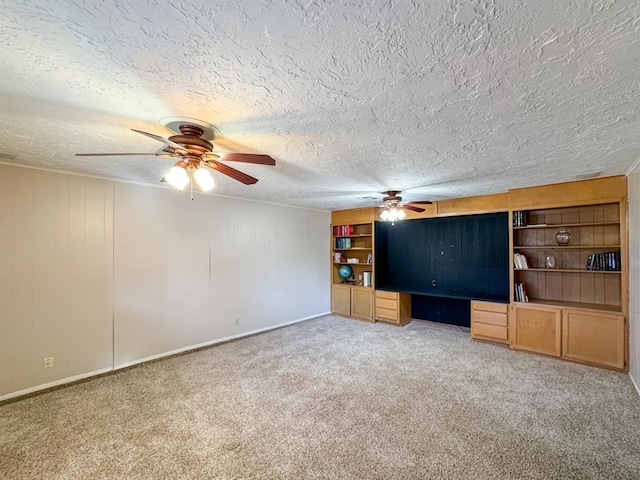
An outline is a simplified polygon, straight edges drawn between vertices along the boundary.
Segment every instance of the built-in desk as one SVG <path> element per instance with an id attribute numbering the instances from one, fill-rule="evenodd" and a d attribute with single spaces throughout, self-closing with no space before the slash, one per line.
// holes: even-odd
<path id="1" fill-rule="evenodd" d="M 405 311 L 404 315 L 413 318 L 433 321 L 467 327 L 471 327 L 471 301 L 493 302 L 508 305 L 509 301 L 508 296 L 500 295 L 493 295 L 480 292 L 462 291 L 447 291 L 440 289 L 421 290 L 386 287 L 376 289 L 376 299 L 383 296 L 386 292 L 405 295 L 411 297 L 405 303 L 409 302 L 410 307 Z M 376 303 L 376 311 L 378 308 L 378 303 Z M 379 319 L 386 321 L 383 317 Z"/>

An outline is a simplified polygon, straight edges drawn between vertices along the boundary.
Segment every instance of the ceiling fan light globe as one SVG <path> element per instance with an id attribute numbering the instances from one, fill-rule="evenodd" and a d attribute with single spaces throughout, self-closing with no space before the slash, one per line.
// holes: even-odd
<path id="1" fill-rule="evenodd" d="M 183 190 L 185 186 L 189 183 L 189 177 L 187 171 L 183 167 L 179 166 L 174 166 L 165 177 L 165 180 L 171 185 L 181 191 Z"/>
<path id="2" fill-rule="evenodd" d="M 213 179 L 210 179 L 205 181 L 199 182 L 197 182 L 201 190 L 207 192 L 207 191 L 211 191 L 214 187 L 215 185 Z"/>
<path id="3" fill-rule="evenodd" d="M 405 213 L 400 209 L 394 206 L 388 208 L 383 211 L 380 215 L 383 220 L 388 221 L 394 223 L 399 220 L 401 220 L 405 217 Z"/>
<path id="4" fill-rule="evenodd" d="M 212 177 L 208 169 L 204 167 L 200 167 L 195 170 L 194 175 L 195 180 L 199 183 L 198 184 L 202 186 L 202 182 L 206 183 L 210 181 L 212 181 Z"/>
<path id="5" fill-rule="evenodd" d="M 194 173 L 194 178 L 196 182 L 202 191 L 211 191 L 214 187 L 214 181 L 212 176 L 209 170 L 203 167 L 199 167 Z"/>

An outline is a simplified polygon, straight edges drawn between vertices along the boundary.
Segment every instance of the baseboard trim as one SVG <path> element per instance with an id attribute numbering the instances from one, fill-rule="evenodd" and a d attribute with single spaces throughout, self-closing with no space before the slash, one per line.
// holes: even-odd
<path id="1" fill-rule="evenodd" d="M 331 312 L 326 312 L 263 328 L 201 343 L 166 352 L 136 360 L 119 365 L 97 370 L 39 385 L 0 396 L 0 406 L 6 403 L 10 403 L 60 388 L 63 388 L 77 382 L 85 381 L 102 375 L 115 373 L 124 370 L 138 366 L 142 364 L 165 359 L 172 356 L 176 356 L 190 353 L 222 344 L 274 330 L 286 327 L 294 324 L 318 318 L 331 314 Z"/>
<path id="2" fill-rule="evenodd" d="M 198 344 L 188 346 L 162 353 L 153 355 L 114 366 L 114 370 L 119 370 L 158 360 L 193 352 L 198 350 L 205 349 L 220 344 L 248 337 L 269 331 L 278 329 L 298 323 L 329 315 L 331 312 L 327 312 L 302 318 L 296 320 L 275 325 L 230 336 L 220 338 Z"/>
<path id="3" fill-rule="evenodd" d="M 14 392 L 0 396 L 0 406 L 4 401 L 13 399 L 17 397 L 26 397 L 44 390 L 51 390 L 61 386 L 93 377 L 109 373 L 113 371 L 113 367 L 109 367 L 61 379 Z"/>
<path id="4" fill-rule="evenodd" d="M 635 380 L 631 374 L 630 372 L 628 375 L 638 394 L 640 397 L 640 388 L 638 384 Z"/>

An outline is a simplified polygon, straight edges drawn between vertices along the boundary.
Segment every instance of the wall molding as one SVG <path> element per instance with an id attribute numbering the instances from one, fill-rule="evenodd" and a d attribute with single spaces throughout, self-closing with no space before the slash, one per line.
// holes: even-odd
<path id="1" fill-rule="evenodd" d="M 62 388 L 63 388 L 107 374 L 117 373 L 136 366 L 194 352 L 256 335 L 306 321 L 322 317 L 331 314 L 331 311 L 322 313 L 267 327 L 217 339 L 193 345 L 147 357 L 116 366 L 115 364 L 110 367 L 78 375 L 57 380 L 0 396 L 0 406 L 9 401 L 14 402 Z"/>
<path id="2" fill-rule="evenodd" d="M 24 399 L 16 397 L 22 397 L 26 398 L 36 393 L 38 394 L 55 390 L 62 386 L 70 384 L 109 373 L 113 371 L 113 366 L 65 378 L 39 385 L 0 396 L 0 405 L 7 400 L 16 399 Z"/>

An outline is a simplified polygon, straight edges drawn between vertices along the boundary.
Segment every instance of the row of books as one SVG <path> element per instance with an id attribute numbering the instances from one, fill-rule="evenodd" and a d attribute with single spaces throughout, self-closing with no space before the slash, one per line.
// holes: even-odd
<path id="1" fill-rule="evenodd" d="M 528 224 L 528 212 L 526 211 L 514 211 L 513 214 L 513 226 L 516 227 L 520 227 L 527 226 Z"/>
<path id="2" fill-rule="evenodd" d="M 345 236 L 354 235 L 354 225 L 337 225 L 333 226 L 333 236 Z"/>
<path id="3" fill-rule="evenodd" d="M 606 252 L 595 254 L 589 256 L 586 265 L 586 270 L 597 271 L 620 271 L 621 267 L 620 252 Z"/>
<path id="4" fill-rule="evenodd" d="M 523 283 L 515 283 L 515 301 L 520 302 L 528 302 L 529 300 Z"/>
<path id="5" fill-rule="evenodd" d="M 338 237 L 334 239 L 334 248 L 337 249 L 348 249 L 352 247 L 352 239 L 350 238 L 346 238 Z"/>
<path id="6" fill-rule="evenodd" d="M 514 264 L 515 268 L 520 269 L 527 269 L 529 268 L 527 260 L 525 256 L 521 254 L 515 252 L 514 257 Z"/>

